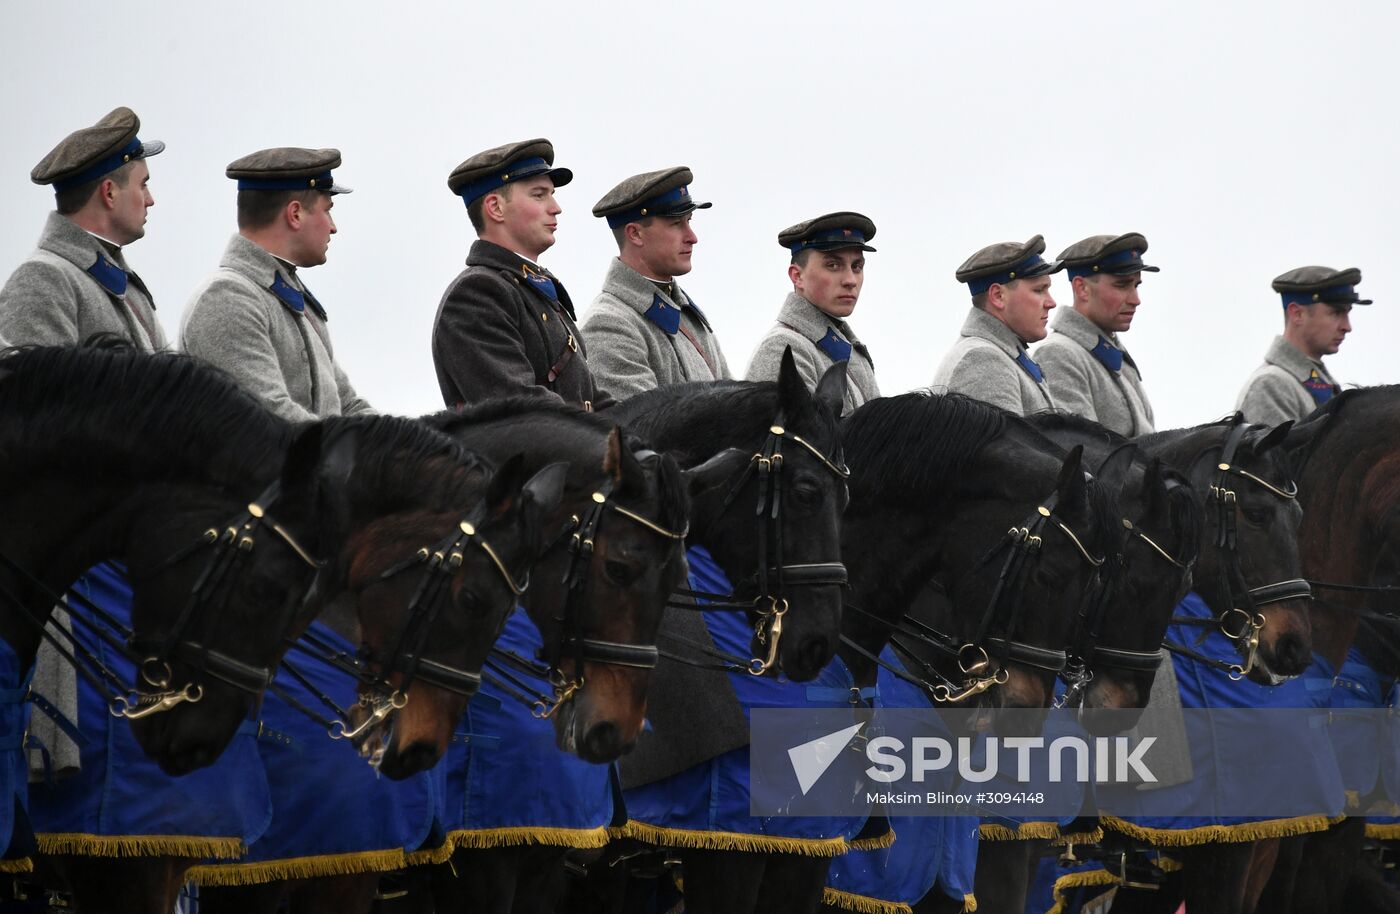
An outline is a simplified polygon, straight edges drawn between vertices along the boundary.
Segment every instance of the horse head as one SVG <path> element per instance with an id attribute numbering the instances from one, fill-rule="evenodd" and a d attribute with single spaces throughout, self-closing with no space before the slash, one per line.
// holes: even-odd
<path id="1" fill-rule="evenodd" d="M 354 595 L 366 672 L 374 681 L 360 684 L 361 701 L 351 712 L 352 741 L 387 776 L 398 780 L 431 767 L 441 758 L 470 698 L 480 686 L 481 670 L 510 612 L 530 584 L 532 566 L 546 546 L 546 519 L 557 511 L 567 467 L 556 462 L 530 476 L 518 455 L 490 476 L 484 488 L 451 515 L 431 508 L 433 532 L 424 538 L 423 517 L 393 517 L 360 530 L 348 545 L 353 554 L 346 584 Z"/>

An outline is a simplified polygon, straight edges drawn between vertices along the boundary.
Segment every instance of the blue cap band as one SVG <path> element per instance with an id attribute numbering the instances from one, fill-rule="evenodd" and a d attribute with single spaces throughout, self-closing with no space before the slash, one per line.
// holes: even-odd
<path id="1" fill-rule="evenodd" d="M 138 138 L 134 138 L 118 151 L 98 161 L 80 173 L 52 182 L 56 192 L 63 192 L 97 179 L 121 167 L 139 156 L 143 146 Z"/>
<path id="2" fill-rule="evenodd" d="M 989 276 L 968 280 L 968 284 L 971 294 L 975 296 L 986 292 L 994 284 L 1006 284 L 1020 278 L 1025 278 L 1024 274 L 1046 264 L 1046 261 L 1037 253 L 1017 263 L 1010 270 Z"/>
<path id="3" fill-rule="evenodd" d="M 1339 285 L 1312 292 L 1289 292 L 1281 293 L 1282 304 L 1285 310 L 1290 303 L 1305 305 L 1316 303 L 1353 303 L 1359 301 L 1359 296 L 1352 285 Z"/>
<path id="4" fill-rule="evenodd" d="M 531 157 L 511 163 L 507 166 L 503 170 L 464 184 L 457 192 L 468 204 L 514 181 L 546 173 L 552 169 L 543 157 Z"/>
<path id="5" fill-rule="evenodd" d="M 633 208 L 606 217 L 609 228 L 615 229 L 652 216 L 674 214 L 670 211 L 692 203 L 687 186 L 682 186 L 643 201 Z M 675 204 L 682 204 L 678 208 Z"/>
<path id="6" fill-rule="evenodd" d="M 835 229 L 804 238 L 790 246 L 793 253 L 808 249 L 814 249 L 865 245 L 866 238 L 860 229 Z"/>
<path id="7" fill-rule="evenodd" d="M 1135 249 L 1129 249 L 1108 255 L 1098 260 L 1088 264 L 1067 267 L 1067 276 L 1071 278 L 1099 275 L 1106 273 L 1129 272 L 1116 269 L 1125 266 L 1135 265 L 1142 267 L 1141 252 Z"/>
<path id="8" fill-rule="evenodd" d="M 333 173 L 329 170 L 313 177 L 265 179 L 261 178 L 239 178 L 237 186 L 237 190 L 319 190 L 328 191 L 334 186 Z"/>

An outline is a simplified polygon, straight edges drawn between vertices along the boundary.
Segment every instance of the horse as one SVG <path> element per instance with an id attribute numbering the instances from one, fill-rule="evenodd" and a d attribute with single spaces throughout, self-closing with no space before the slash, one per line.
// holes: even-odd
<path id="1" fill-rule="evenodd" d="M 22 576 L 8 591 L 28 589 L 30 616 L 47 614 L 52 591 L 104 557 L 123 558 L 133 577 L 133 625 L 149 685 L 165 689 L 163 697 L 127 699 L 137 739 L 170 773 L 188 771 L 217 757 L 264 686 L 288 636 L 305 625 L 318 602 L 333 595 L 353 563 L 338 552 L 328 572 L 320 559 L 372 519 L 432 507 L 424 520 L 400 517 L 400 527 L 432 544 L 453 521 L 441 519 L 442 474 L 472 474 L 458 445 L 411 422 L 381 418 L 327 421 L 298 432 L 270 416 L 226 378 L 180 356 L 148 356 L 122 350 L 40 350 L 17 352 L 0 363 L 0 409 L 7 417 L 2 446 L 14 481 L 25 480 L 24 491 L 8 491 L 7 573 Z M 155 886 L 158 900 L 133 892 L 132 904 L 168 910 L 177 873 L 190 861 L 154 860 L 121 864 L 63 854 L 61 862 L 73 877 L 80 906 L 99 907 L 111 904 L 110 883 L 81 871 L 120 869 L 124 880 Z M 13 613 L 3 619 L 22 656 L 33 657 L 38 630 Z M 356 476 L 369 476 L 363 499 L 347 498 L 341 488 Z M 418 506 L 395 501 L 408 483 L 424 493 Z M 459 574 L 484 571 L 474 552 Z M 301 606 L 310 574 L 317 574 L 316 593 Z M 502 549 L 510 544 L 512 524 L 502 524 Z M 514 598 L 496 598 L 498 619 Z M 270 625 L 260 622 L 270 605 L 278 610 Z M 77 467 L 76 452 L 50 442 L 81 449 L 84 465 Z M 374 543 L 361 540 L 348 550 L 372 549 Z M 401 480 L 398 491 L 384 482 L 390 475 Z M 204 608 L 216 596 L 218 618 Z M 466 593 L 455 571 L 452 590 Z M 213 562 L 195 561 L 209 549 Z M 44 553 L 44 564 L 24 549 Z"/>

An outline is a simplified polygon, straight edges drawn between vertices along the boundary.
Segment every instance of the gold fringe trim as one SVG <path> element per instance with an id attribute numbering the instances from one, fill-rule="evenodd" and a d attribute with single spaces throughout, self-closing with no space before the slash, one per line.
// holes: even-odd
<path id="1" fill-rule="evenodd" d="M 911 905 L 895 902 L 889 902 L 846 892 L 832 888 L 826 887 L 823 892 L 822 903 L 860 914 L 914 914 Z"/>
<path id="2" fill-rule="evenodd" d="M 405 856 L 401 848 L 330 855 L 315 855 L 271 861 L 197 866 L 190 869 L 186 878 L 202 886 L 247 886 L 282 880 L 392 871 L 405 866 Z"/>
<path id="3" fill-rule="evenodd" d="M 1103 838 L 1103 828 L 1096 827 L 1090 831 L 1066 834 L 1061 834 L 1051 842 L 1052 846 L 1064 846 L 1070 844 L 1093 844 L 1101 842 Z"/>
<path id="4" fill-rule="evenodd" d="M 623 828 L 624 836 L 655 845 L 697 849 L 730 850 L 760 853 L 781 853 L 817 857 L 830 857 L 845 854 L 851 847 L 843 836 L 823 839 L 807 839 L 776 837 L 719 831 L 703 831 L 678 829 L 656 826 L 630 819 Z"/>
<path id="5" fill-rule="evenodd" d="M 964 901 L 963 914 L 974 914 L 977 910 L 977 902 L 974 894 L 964 894 Z"/>
<path id="6" fill-rule="evenodd" d="M 986 823 L 979 825 L 979 836 L 982 840 L 999 841 L 1008 841 L 1038 839 L 1053 839 L 1059 836 L 1059 826 L 1053 822 L 1028 822 L 1019 824 L 1015 830 L 1001 824 Z"/>
<path id="7" fill-rule="evenodd" d="M 1053 904 L 1045 914 L 1063 914 L 1067 900 L 1066 896 L 1071 891 L 1078 888 L 1111 885 L 1115 885 L 1118 881 L 1116 876 L 1106 870 L 1101 869 L 1070 873 L 1056 879 L 1052 890 Z"/>
<path id="8" fill-rule="evenodd" d="M 1365 836 L 1377 840 L 1395 840 L 1400 839 L 1400 823 L 1379 823 L 1373 824 L 1368 822 L 1365 826 Z"/>
<path id="9" fill-rule="evenodd" d="M 1319 815 L 1266 820 L 1228 825 L 1214 825 L 1183 829 L 1164 829 L 1145 827 L 1111 815 L 1102 815 L 1102 822 L 1114 830 L 1157 846 L 1170 847 L 1191 846 L 1212 843 L 1234 843 L 1311 833 L 1323 830 L 1342 818 Z"/>
<path id="10" fill-rule="evenodd" d="M 601 848 L 609 842 L 608 828 L 576 829 L 521 826 L 454 831 L 448 834 L 445 846 L 453 849 L 480 849 L 531 844 L 587 849 Z"/>
<path id="11" fill-rule="evenodd" d="M 0 860 L 0 873 L 8 873 L 12 874 L 33 872 L 34 869 L 32 859 L 28 857 L 8 860 Z"/>
<path id="12" fill-rule="evenodd" d="M 1345 790 L 1345 808 L 1348 810 L 1356 810 L 1360 808 L 1360 796 L 1358 791 L 1354 790 Z"/>
<path id="13" fill-rule="evenodd" d="M 124 836 L 110 836 L 79 833 L 47 833 L 36 835 L 39 849 L 44 855 L 65 855 L 111 857 L 166 856 L 205 858 L 235 859 L 247 852 L 241 839 L 233 838 L 150 835 Z"/>
<path id="14" fill-rule="evenodd" d="M 849 846 L 851 850 L 860 850 L 864 851 L 885 849 L 893 845 L 896 839 L 896 833 L 892 827 L 881 835 L 876 837 L 851 840 Z"/>
<path id="15" fill-rule="evenodd" d="M 445 863 L 450 859 L 454 850 L 454 844 L 450 840 L 437 847 L 421 849 L 404 854 L 404 866 L 433 865 Z"/>

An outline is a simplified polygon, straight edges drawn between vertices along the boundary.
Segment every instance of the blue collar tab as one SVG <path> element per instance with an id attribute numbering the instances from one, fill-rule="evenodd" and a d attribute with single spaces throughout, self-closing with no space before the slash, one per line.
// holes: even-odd
<path id="1" fill-rule="evenodd" d="M 644 317 L 660 328 L 669 335 L 675 335 L 680 328 L 682 315 L 678 308 L 668 306 L 659 293 L 654 293 L 652 305 L 644 313 Z"/>
<path id="2" fill-rule="evenodd" d="M 1039 384 L 1043 382 L 1044 375 L 1042 370 L 1038 364 L 1031 359 L 1027 351 L 1022 349 L 1016 357 L 1015 362 L 1033 379 Z"/>
<path id="3" fill-rule="evenodd" d="M 1104 337 L 1100 335 L 1097 344 L 1089 351 L 1095 358 L 1112 372 L 1117 373 L 1121 370 L 1123 359 L 1123 354 L 1121 350 L 1114 346 Z"/>
<path id="4" fill-rule="evenodd" d="M 1353 285 L 1340 285 L 1322 289 L 1312 293 L 1290 292 L 1281 293 L 1281 298 L 1284 309 L 1291 303 L 1306 305 L 1320 302 L 1341 304 L 1354 303 L 1360 299 Z"/>
<path id="5" fill-rule="evenodd" d="M 115 296 L 124 296 L 127 290 L 129 278 L 128 273 L 99 253 L 93 265 L 86 270 L 106 291 Z"/>
<path id="6" fill-rule="evenodd" d="M 968 284 L 971 294 L 975 296 L 986 292 L 994 284 L 1007 284 L 1019 278 L 1024 278 L 1026 273 L 1047 264 L 1040 255 L 1036 254 L 1028 257 L 1017 263 L 1010 269 L 997 274 L 969 280 Z"/>
<path id="7" fill-rule="evenodd" d="M 239 178 L 237 185 L 237 190 L 284 190 L 288 191 L 305 190 L 313 190 L 330 191 L 334 184 L 332 172 L 328 170 L 316 176 L 295 178 Z"/>
<path id="8" fill-rule="evenodd" d="M 853 345 L 841 337 L 834 328 L 828 328 L 827 333 L 815 343 L 834 362 L 844 362 L 850 359 Z"/>
<path id="9" fill-rule="evenodd" d="M 54 192 L 63 192 L 97 179 L 121 167 L 139 156 L 143 146 L 138 138 L 134 138 L 115 153 L 99 160 L 77 174 L 53 182 Z"/>
<path id="10" fill-rule="evenodd" d="M 269 290 L 290 309 L 299 314 L 304 313 L 306 302 L 306 296 L 287 281 L 280 272 L 275 273 L 274 280 Z"/>
<path id="11" fill-rule="evenodd" d="M 808 249 L 831 249 L 850 246 L 861 246 L 865 244 L 867 239 L 861 229 L 832 229 L 802 239 L 790 246 L 791 251 L 795 253 Z"/>
<path id="12" fill-rule="evenodd" d="M 647 199 L 629 209 L 606 217 L 609 228 L 615 229 L 652 216 L 659 216 L 679 214 L 689 210 L 692 200 L 687 186 L 682 186 Z"/>
<path id="13" fill-rule="evenodd" d="M 528 264 L 522 264 L 522 272 L 526 280 L 535 288 L 552 301 L 559 302 L 557 288 L 551 277 L 543 272 L 532 269 Z"/>
<path id="14" fill-rule="evenodd" d="M 531 157 L 511 163 L 502 170 L 462 185 L 457 192 L 468 205 L 480 198 L 512 182 L 547 173 L 551 170 L 549 164 L 541 157 Z"/>
<path id="15" fill-rule="evenodd" d="M 1303 382 L 1303 386 L 1313 398 L 1319 407 L 1327 402 L 1338 393 L 1337 387 L 1324 380 L 1316 369 L 1312 369 L 1309 378 Z"/>
<path id="16" fill-rule="evenodd" d="M 1140 272 L 1142 264 L 1142 252 L 1134 248 L 1107 255 L 1092 263 L 1066 267 L 1069 279 L 1106 274 L 1121 274 Z"/>

